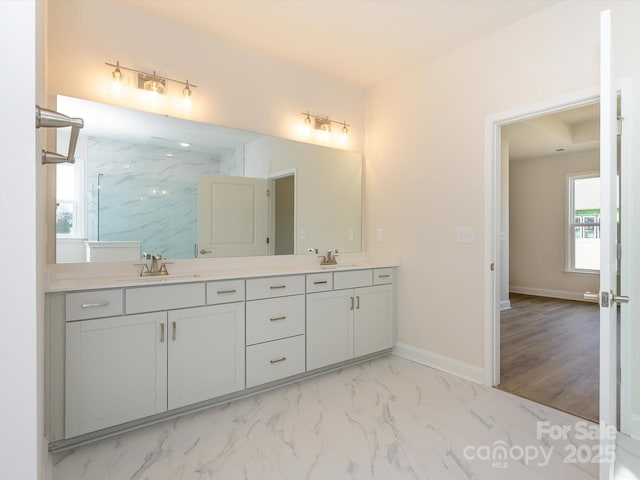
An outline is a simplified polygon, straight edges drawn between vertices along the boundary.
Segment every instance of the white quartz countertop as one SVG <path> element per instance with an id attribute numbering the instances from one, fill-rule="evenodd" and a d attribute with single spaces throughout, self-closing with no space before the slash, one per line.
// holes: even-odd
<path id="1" fill-rule="evenodd" d="M 250 278 L 269 277 L 274 276 L 344 271 L 377 268 L 398 267 L 398 262 L 391 259 L 339 263 L 332 266 L 323 266 L 316 264 L 291 264 L 253 265 L 249 262 L 238 262 L 246 264 L 236 266 L 208 264 L 204 263 L 199 264 L 176 261 L 176 266 L 168 265 L 169 275 L 140 277 L 136 270 L 128 264 L 122 268 L 103 265 L 93 266 L 98 270 L 95 275 L 91 275 L 91 269 L 84 264 L 79 264 L 75 275 L 72 267 L 67 266 L 51 269 L 56 271 L 49 272 L 46 291 L 50 293 L 70 291 L 172 284 Z"/>

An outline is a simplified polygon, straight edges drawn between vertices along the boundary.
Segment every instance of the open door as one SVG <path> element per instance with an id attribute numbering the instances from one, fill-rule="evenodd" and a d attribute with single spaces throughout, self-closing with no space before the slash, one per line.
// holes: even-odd
<path id="1" fill-rule="evenodd" d="M 267 180 L 258 178 L 222 176 L 209 174 L 204 174 L 198 177 L 198 234 L 197 257 L 220 257 L 268 255 L 267 221 L 268 217 Z"/>
<path id="2" fill-rule="evenodd" d="M 600 443 L 602 459 L 600 466 L 600 480 L 608 480 L 613 478 L 613 458 L 617 428 L 617 367 L 617 307 L 619 303 L 626 303 L 629 299 L 618 294 L 617 269 L 617 186 L 617 90 L 613 77 L 612 58 L 611 11 L 603 11 L 601 15 L 601 68 L 600 155 L 601 205 L 600 224 L 601 228 L 600 249 L 600 291 L 598 297 L 600 309 Z"/>

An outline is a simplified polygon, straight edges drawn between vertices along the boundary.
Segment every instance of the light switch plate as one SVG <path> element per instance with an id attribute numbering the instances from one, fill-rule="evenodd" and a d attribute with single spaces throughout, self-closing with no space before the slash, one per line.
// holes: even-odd
<path id="1" fill-rule="evenodd" d="M 378 242 L 382 242 L 383 240 L 383 230 L 381 229 L 377 229 L 376 236 Z"/>
<path id="2" fill-rule="evenodd" d="M 458 227 L 457 229 L 456 242 L 460 244 L 471 244 L 475 242 L 475 231 L 473 227 Z"/>

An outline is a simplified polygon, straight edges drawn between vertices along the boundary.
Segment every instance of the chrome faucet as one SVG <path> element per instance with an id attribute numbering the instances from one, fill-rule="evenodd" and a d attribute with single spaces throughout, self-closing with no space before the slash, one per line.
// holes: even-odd
<path id="1" fill-rule="evenodd" d="M 168 275 L 169 273 L 166 265 L 171 262 L 165 262 L 159 263 L 163 258 L 161 254 L 152 255 L 148 253 L 143 253 L 143 259 L 147 260 L 151 260 L 151 265 L 147 264 L 149 263 L 134 264 L 142 267 L 140 272 L 140 276 L 153 275 Z"/>
<path id="2" fill-rule="evenodd" d="M 337 265 L 336 255 L 337 257 L 338 255 L 338 250 L 336 249 L 329 249 L 326 254 L 327 255 L 319 256 L 319 258 L 322 258 L 321 263 L 321 265 Z"/>

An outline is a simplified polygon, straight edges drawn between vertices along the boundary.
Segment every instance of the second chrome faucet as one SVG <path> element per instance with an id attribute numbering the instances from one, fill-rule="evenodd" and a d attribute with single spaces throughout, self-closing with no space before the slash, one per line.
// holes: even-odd
<path id="1" fill-rule="evenodd" d="M 145 263 L 135 264 L 142 267 L 141 269 L 140 276 L 151 275 L 168 275 L 169 273 L 166 265 L 169 262 L 165 262 L 159 263 L 163 258 L 161 254 L 152 255 L 147 253 L 143 253 L 143 259 L 147 260 L 151 260 L 151 264 Z"/>

